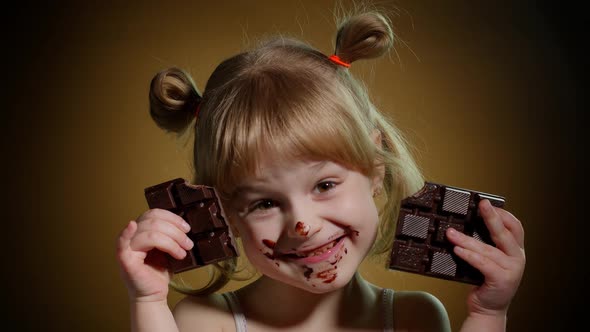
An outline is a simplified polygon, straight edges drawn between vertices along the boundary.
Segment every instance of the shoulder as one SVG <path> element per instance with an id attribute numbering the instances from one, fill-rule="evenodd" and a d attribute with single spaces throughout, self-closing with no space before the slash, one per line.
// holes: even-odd
<path id="1" fill-rule="evenodd" d="M 446 309 L 440 300 L 433 295 L 429 293 L 421 291 L 396 291 L 394 294 L 393 314 L 395 327 L 394 331 L 451 331 L 449 318 Z"/>
<path id="2" fill-rule="evenodd" d="M 187 296 L 181 300 L 174 306 L 173 313 L 174 318 L 180 331 L 212 331 L 231 330 L 234 326 L 233 316 L 223 296 L 219 294 L 212 294 L 207 296 Z"/>

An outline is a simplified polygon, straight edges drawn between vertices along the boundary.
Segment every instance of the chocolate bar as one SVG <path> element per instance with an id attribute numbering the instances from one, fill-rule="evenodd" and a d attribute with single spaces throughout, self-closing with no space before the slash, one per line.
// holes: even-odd
<path id="1" fill-rule="evenodd" d="M 182 217 L 192 227 L 187 235 L 194 243 L 193 249 L 187 251 L 186 257 L 181 261 L 169 256 L 171 270 L 176 274 L 233 257 L 238 257 L 237 249 L 216 191 L 213 187 L 198 185 L 192 185 L 180 177 L 145 189 L 145 196 L 150 208 L 166 209 Z"/>
<path id="2" fill-rule="evenodd" d="M 415 194 L 402 200 L 394 241 L 389 264 L 390 269 L 403 271 L 477 285 L 481 285 L 485 277 L 476 269 L 454 254 L 453 245 L 446 237 L 445 233 L 447 229 L 451 227 L 482 242 L 495 246 L 491 238 L 488 230 L 478 210 L 478 205 L 481 200 L 488 199 L 493 206 L 504 207 L 505 199 L 501 196 L 429 182 L 425 182 L 424 187 Z"/>

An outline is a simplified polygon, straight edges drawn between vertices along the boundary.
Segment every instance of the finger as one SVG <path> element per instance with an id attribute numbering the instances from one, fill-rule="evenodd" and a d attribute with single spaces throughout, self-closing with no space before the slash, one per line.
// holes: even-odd
<path id="1" fill-rule="evenodd" d="M 131 239 L 137 230 L 137 223 L 133 220 L 128 223 L 126 227 L 121 231 L 117 240 L 117 250 L 120 251 L 128 247 Z"/>
<path id="2" fill-rule="evenodd" d="M 151 209 L 145 212 L 138 218 L 138 223 L 147 220 L 154 219 L 158 219 L 165 220 L 174 225 L 185 233 L 189 231 L 191 227 L 183 218 L 176 214 L 167 210 L 161 209 Z"/>
<path id="3" fill-rule="evenodd" d="M 505 275 L 505 270 L 495 262 L 489 258 L 474 251 L 459 246 L 455 246 L 453 250 L 458 256 L 472 266 L 480 271 L 484 275 L 487 280 L 491 280 L 501 278 L 504 273 Z"/>
<path id="4" fill-rule="evenodd" d="M 174 240 L 168 236 L 160 232 L 152 231 L 137 233 L 132 239 L 130 243 L 131 250 L 137 251 L 148 252 L 153 249 L 157 249 L 161 251 L 169 254 L 175 258 L 182 259 L 186 256 L 187 252 Z"/>
<path id="5" fill-rule="evenodd" d="M 514 236 L 516 240 L 520 247 L 524 249 L 524 229 L 521 222 L 513 215 L 509 212 L 505 210 L 500 208 L 495 208 L 496 212 L 500 215 L 505 227 L 510 230 L 510 231 Z"/>
<path id="6" fill-rule="evenodd" d="M 479 204 L 479 210 L 490 233 L 492 239 L 498 248 L 510 256 L 515 256 L 520 255 L 522 249 L 517 242 L 513 234 L 509 229 L 505 227 L 500 215 L 487 199 L 481 201 Z"/>
<path id="7" fill-rule="evenodd" d="M 193 243 L 184 231 L 179 229 L 169 221 L 160 219 L 150 219 L 142 222 L 139 226 L 139 232 L 158 232 L 162 233 L 176 241 L 180 246 L 187 250 L 191 249 L 193 247 Z"/>
<path id="8" fill-rule="evenodd" d="M 505 269 L 509 269 L 511 265 L 510 261 L 507 258 L 506 254 L 497 248 L 480 241 L 472 237 L 458 231 L 452 228 L 448 228 L 446 234 L 448 239 L 454 244 L 459 247 L 463 248 L 472 252 L 475 252 L 493 261 L 500 266 Z"/>

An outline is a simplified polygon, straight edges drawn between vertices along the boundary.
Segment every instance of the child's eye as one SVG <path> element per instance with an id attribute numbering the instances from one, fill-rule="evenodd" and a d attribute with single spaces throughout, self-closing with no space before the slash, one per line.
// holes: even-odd
<path id="1" fill-rule="evenodd" d="M 318 183 L 315 188 L 319 193 L 322 193 L 328 191 L 332 189 L 336 186 L 336 183 L 332 181 L 325 181 Z"/>
<path id="2" fill-rule="evenodd" d="M 251 211 L 262 210 L 268 210 L 277 206 L 279 205 L 275 202 L 275 201 L 267 199 L 263 200 L 262 200 L 255 203 L 251 209 Z"/>

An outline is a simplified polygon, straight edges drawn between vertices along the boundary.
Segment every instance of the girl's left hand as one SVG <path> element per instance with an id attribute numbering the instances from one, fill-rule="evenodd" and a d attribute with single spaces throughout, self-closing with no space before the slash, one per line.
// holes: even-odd
<path id="1" fill-rule="evenodd" d="M 500 208 L 493 207 L 488 200 L 482 200 L 479 204 L 479 209 L 496 247 L 484 243 L 451 228 L 448 229 L 446 234 L 449 240 L 455 245 L 454 252 L 468 263 L 479 270 L 485 277 L 484 283 L 480 286 L 473 289 L 469 295 L 467 302 L 469 314 L 481 314 L 495 316 L 505 316 L 509 305 L 519 286 L 525 267 L 524 232 L 521 222 L 510 213 Z"/>

